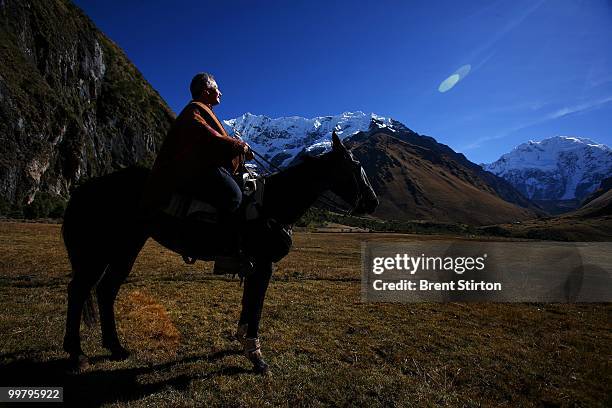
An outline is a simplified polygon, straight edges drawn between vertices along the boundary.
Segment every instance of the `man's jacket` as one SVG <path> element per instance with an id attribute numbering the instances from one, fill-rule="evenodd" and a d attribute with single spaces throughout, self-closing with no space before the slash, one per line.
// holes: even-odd
<path id="1" fill-rule="evenodd" d="M 242 164 L 244 142 L 228 136 L 220 122 L 210 108 L 201 102 L 191 101 L 178 116 L 169 131 L 161 147 L 144 190 L 143 197 L 141 202 L 143 209 L 149 212 L 165 208 L 174 192 L 190 193 L 195 194 L 202 189 L 201 178 L 202 173 L 212 168 L 219 167 L 224 167 L 234 174 Z"/>

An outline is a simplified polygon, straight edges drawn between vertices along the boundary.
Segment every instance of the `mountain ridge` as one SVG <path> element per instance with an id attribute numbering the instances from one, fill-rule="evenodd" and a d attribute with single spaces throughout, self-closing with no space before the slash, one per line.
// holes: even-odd
<path id="1" fill-rule="evenodd" d="M 386 132 L 374 131 L 355 135 L 347 140 L 346 144 L 352 148 L 353 153 L 361 162 L 369 177 L 373 187 L 379 196 L 380 205 L 373 215 L 383 219 L 412 220 L 426 220 L 463 223 L 473 225 L 485 225 L 503 222 L 514 222 L 536 217 L 533 211 L 503 200 L 492 187 L 449 156 L 442 155 L 434 150 L 411 143 Z"/>
<path id="2" fill-rule="evenodd" d="M 520 144 L 494 162 L 482 165 L 484 169 L 505 179 L 524 195 L 533 200 L 565 201 L 572 200 L 578 203 L 598 188 L 601 181 L 612 174 L 612 150 L 606 145 L 594 142 L 590 139 L 572 136 L 557 136 L 537 141 L 530 141 Z"/>
<path id="3" fill-rule="evenodd" d="M 312 118 L 294 116 L 275 118 L 247 113 L 237 118 L 223 121 L 230 134 L 238 134 L 256 150 L 276 166 L 285 167 L 300 161 L 303 155 L 318 155 L 330 149 L 330 137 L 333 130 L 349 146 L 354 147 L 353 153 L 360 159 L 381 199 L 381 207 L 374 215 L 381 218 L 402 220 L 421 219 L 436 219 L 452 222 L 481 224 L 521 220 L 535 216 L 542 211 L 518 192 L 506 181 L 488 172 L 448 146 L 437 142 L 433 137 L 418 134 L 399 121 L 373 113 L 366 113 L 359 111 Z"/>
<path id="4" fill-rule="evenodd" d="M 331 134 L 334 129 L 342 140 L 351 138 L 361 133 L 371 134 L 379 131 L 401 139 L 411 144 L 421 146 L 438 155 L 445 155 L 460 164 L 461 171 L 472 174 L 478 174 L 479 187 L 498 195 L 504 200 L 539 213 L 543 212 L 540 208 L 522 195 L 507 181 L 488 172 L 484 172 L 480 166 L 470 161 L 461 153 L 457 153 L 453 149 L 430 136 L 418 134 L 402 123 L 392 118 L 372 113 L 356 112 L 344 112 L 338 115 L 321 116 L 309 119 L 298 116 L 282 117 L 273 119 L 263 115 L 255 115 L 248 113 L 236 118 L 224 121 L 224 125 L 230 134 L 239 133 L 253 148 L 277 166 L 288 166 L 302 154 L 319 154 L 330 149 Z M 271 123 L 273 131 L 267 130 Z M 291 130 L 296 130 L 292 137 Z M 323 122 L 328 126 L 320 126 Z M 279 133 L 282 137 L 278 138 Z"/>

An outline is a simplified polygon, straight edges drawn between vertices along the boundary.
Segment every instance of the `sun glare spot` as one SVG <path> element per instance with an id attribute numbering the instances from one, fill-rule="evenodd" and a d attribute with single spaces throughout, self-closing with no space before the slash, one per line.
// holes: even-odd
<path id="1" fill-rule="evenodd" d="M 448 91 L 454 87 L 457 83 L 468 75 L 471 69 L 471 64 L 467 64 L 462 66 L 458 69 L 441 83 L 438 88 L 439 92 L 443 93 Z"/>
<path id="2" fill-rule="evenodd" d="M 469 73 L 471 69 L 471 65 L 470 64 L 466 64 L 459 68 L 455 73 L 460 76 L 460 79 L 463 79 Z"/>
<path id="3" fill-rule="evenodd" d="M 456 83 L 460 80 L 460 76 L 457 74 L 453 74 L 443 81 L 439 86 L 438 90 L 442 93 L 446 92 L 454 87 Z"/>

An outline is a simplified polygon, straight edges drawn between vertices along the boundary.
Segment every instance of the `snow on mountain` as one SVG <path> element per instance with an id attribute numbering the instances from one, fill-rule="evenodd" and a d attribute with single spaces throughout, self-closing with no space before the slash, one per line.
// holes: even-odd
<path id="1" fill-rule="evenodd" d="M 382 128 L 387 128 L 394 132 L 399 128 L 406 128 L 402 124 L 392 119 L 379 116 L 373 113 L 369 114 L 361 112 L 346 112 L 339 115 L 316 117 L 311 119 L 295 116 L 272 119 L 266 116 L 247 113 L 237 118 L 222 121 L 229 134 L 237 134 L 244 140 L 256 151 L 278 166 L 284 166 L 290 163 L 295 156 L 303 150 L 314 153 L 321 153 L 329 149 L 331 145 L 331 133 L 335 130 L 339 137 L 343 139 L 361 131 L 368 131 L 373 125 Z"/>
<path id="2" fill-rule="evenodd" d="M 586 138 L 563 136 L 558 136 L 538 141 L 530 141 L 517 146 L 510 152 L 503 155 L 495 162 L 482 165 L 484 169 L 504 178 L 525 195 L 531 199 L 540 200 L 559 200 L 582 199 L 597 188 L 603 179 L 612 175 L 612 149 L 604 144 L 599 144 Z"/>

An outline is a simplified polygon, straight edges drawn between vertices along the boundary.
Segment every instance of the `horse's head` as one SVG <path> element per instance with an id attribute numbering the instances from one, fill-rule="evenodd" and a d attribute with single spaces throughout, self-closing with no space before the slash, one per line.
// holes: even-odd
<path id="1" fill-rule="evenodd" d="M 352 207 L 351 214 L 368 214 L 373 212 L 379 204 L 377 197 L 361 164 L 344 145 L 334 131 L 332 137 L 332 150 L 329 154 L 333 157 L 333 163 L 330 176 L 332 179 L 331 191 L 338 196 Z"/>

